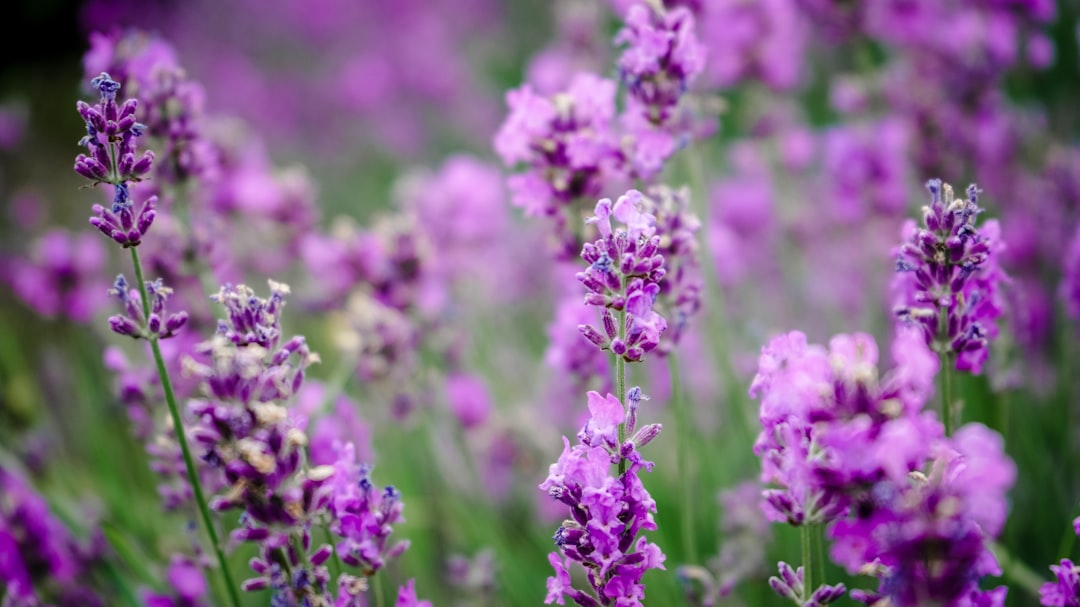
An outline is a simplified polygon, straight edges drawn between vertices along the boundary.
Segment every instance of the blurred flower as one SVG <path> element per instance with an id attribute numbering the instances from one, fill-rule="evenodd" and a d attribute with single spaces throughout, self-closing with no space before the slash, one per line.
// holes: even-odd
<path id="1" fill-rule="evenodd" d="M 87 233 L 72 234 L 64 230 L 54 229 L 44 234 L 32 244 L 28 256 L 11 259 L 6 275 L 15 294 L 39 314 L 48 317 L 66 316 L 77 322 L 88 322 L 108 299 L 99 281 L 106 259 L 106 252 L 98 238 Z"/>

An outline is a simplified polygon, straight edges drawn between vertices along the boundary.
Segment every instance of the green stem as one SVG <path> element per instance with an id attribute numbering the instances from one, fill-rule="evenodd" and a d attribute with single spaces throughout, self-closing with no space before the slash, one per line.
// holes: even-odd
<path id="1" fill-rule="evenodd" d="M 997 542 L 993 542 L 990 547 L 1000 563 L 1005 577 L 1030 594 L 1035 597 L 1040 596 L 1040 589 L 1045 579 L 1020 560 L 1013 556 L 1004 546 Z"/>
<path id="2" fill-rule="evenodd" d="M 384 604 L 384 597 L 382 585 L 382 576 L 377 574 L 371 575 L 372 584 L 375 597 L 374 607 L 382 607 Z"/>
<path id="3" fill-rule="evenodd" d="M 679 478 L 683 491 L 682 508 L 682 529 L 686 561 L 696 565 L 697 559 L 693 530 L 693 489 L 689 467 L 688 446 L 689 440 L 692 434 L 692 426 L 688 419 L 688 411 L 682 395 L 681 380 L 675 353 L 671 352 L 667 354 L 671 386 L 672 402 L 676 424 L 675 432 L 676 436 L 677 462 Z"/>
<path id="4" fill-rule="evenodd" d="M 622 355 L 615 354 L 616 397 L 626 407 L 626 362 Z M 624 305 L 619 314 L 619 339 L 625 343 L 626 333 L 626 320 L 627 314 L 625 302 L 627 277 L 622 277 L 623 284 L 622 291 Z M 618 427 L 619 449 L 627 437 L 624 423 L 620 423 Z M 626 472 L 626 458 L 620 457 L 618 465 L 618 472 L 620 477 Z"/>
<path id="5" fill-rule="evenodd" d="M 813 587 L 813 578 L 812 574 L 813 570 L 812 535 L 810 525 L 804 524 L 800 527 L 801 539 L 802 562 L 804 570 L 803 599 L 807 598 Z"/>
<path id="6" fill-rule="evenodd" d="M 332 560 L 333 564 L 332 569 L 333 578 L 335 579 L 339 577 L 344 568 L 342 561 L 337 553 L 335 544 L 332 537 L 328 522 L 324 522 L 322 526 L 324 533 L 326 542 L 331 546 L 332 552 Z"/>
<path id="7" fill-rule="evenodd" d="M 161 384 L 169 410 L 175 436 L 180 446 L 188 479 L 192 487 L 201 518 L 215 552 L 230 601 L 234 607 L 239 607 L 240 602 L 236 587 L 229 570 L 226 558 L 217 535 L 201 485 L 191 452 L 187 442 L 184 427 L 173 388 L 156 335 L 147 336 L 150 343 Z M 150 304 L 137 247 L 130 247 L 131 254 L 145 317 L 148 321 L 150 313 Z"/>
<path id="8" fill-rule="evenodd" d="M 941 355 L 940 359 L 941 363 L 940 380 L 941 386 L 941 414 L 946 436 L 950 436 L 954 429 L 957 419 L 957 413 L 952 393 L 952 388 L 953 362 L 954 356 L 950 353 L 946 353 Z"/>
<path id="9" fill-rule="evenodd" d="M 819 524 L 814 526 L 813 535 L 815 546 L 815 558 L 819 565 L 821 585 L 826 583 L 826 573 L 825 569 L 827 562 L 825 555 L 825 539 L 824 535 L 825 531 L 824 525 Z"/>

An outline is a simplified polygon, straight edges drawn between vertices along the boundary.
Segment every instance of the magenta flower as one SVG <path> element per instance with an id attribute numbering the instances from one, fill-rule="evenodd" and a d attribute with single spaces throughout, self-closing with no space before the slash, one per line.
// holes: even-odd
<path id="1" fill-rule="evenodd" d="M 1040 589 L 1040 604 L 1049 607 L 1080 607 L 1080 569 L 1070 559 L 1062 559 L 1059 565 L 1051 565 L 1050 569 L 1057 579 L 1052 582 L 1044 583 Z"/>
<path id="2" fill-rule="evenodd" d="M 619 74 L 629 88 L 630 94 L 646 112 L 650 121 L 658 124 L 667 120 L 681 97 L 704 66 L 704 48 L 696 38 L 693 14 L 684 7 L 658 12 L 649 5 L 638 4 L 631 7 L 626 14 L 624 28 L 616 35 L 615 43 L 625 47 L 618 61 Z"/>
<path id="3" fill-rule="evenodd" d="M 982 209 L 977 205 L 979 191 L 975 185 L 968 186 L 966 200 L 955 200 L 951 186 L 935 179 L 926 184 L 931 196 L 931 205 L 925 208 L 922 229 L 909 222 L 904 227 L 904 242 L 896 254 L 897 273 L 893 281 L 897 317 L 903 322 L 920 328 L 928 345 L 957 369 L 979 373 L 988 356 L 989 341 L 997 336 L 996 320 L 1003 313 L 1000 286 L 1006 278 L 996 260 L 1002 247 L 998 224 L 992 220 L 980 228 L 974 224 Z"/>
<path id="4" fill-rule="evenodd" d="M 548 555 L 556 574 L 548 579 L 548 592 L 545 602 L 563 604 L 566 596 L 583 607 L 640 606 L 645 593 L 641 578 L 648 569 L 663 568 L 664 555 L 658 546 L 639 535 L 642 531 L 655 530 L 656 505 L 638 477 L 641 469 L 651 470 L 653 464 L 644 460 L 638 450 L 659 435 L 660 424 L 650 424 L 637 429 L 637 407 L 642 397 L 640 389 L 634 388 L 627 394 L 628 408 L 610 393 L 605 398 L 594 392 L 588 394 L 591 417 L 578 434 L 579 443 L 572 447 L 564 436 L 564 450 L 558 461 L 551 465 L 547 478 L 539 488 L 569 508 L 569 516 L 553 537 L 559 550 Z M 575 562 L 585 567 L 592 594 L 574 587 L 567 568 Z M 628 467 L 618 477 L 611 474 L 612 465 L 621 462 Z M 630 437 L 620 444 L 621 432 Z"/>
<path id="5" fill-rule="evenodd" d="M 98 311 L 107 300 L 99 282 L 99 275 L 106 261 L 106 252 L 98 237 L 83 233 L 75 235 L 59 229 L 49 231 L 33 243 L 28 257 L 11 259 L 8 278 L 15 294 L 39 314 L 48 317 L 65 316 L 79 322 L 86 322 Z"/>

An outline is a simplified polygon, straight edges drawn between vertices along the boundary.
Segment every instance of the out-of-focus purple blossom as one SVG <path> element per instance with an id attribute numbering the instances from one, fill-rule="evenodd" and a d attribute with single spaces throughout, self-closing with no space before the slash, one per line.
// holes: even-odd
<path id="1" fill-rule="evenodd" d="M 798 525 L 830 522 L 843 516 L 853 505 L 850 489 L 886 477 L 902 479 L 923 463 L 931 442 L 941 435 L 941 425 L 931 417 L 919 415 L 938 367 L 918 336 L 905 333 L 898 337 L 896 351 L 903 353 L 892 371 L 879 379 L 877 368 L 877 348 L 872 338 L 864 334 L 835 336 L 827 348 L 807 343 L 805 334 L 794 332 L 777 337 L 762 349 L 758 372 L 750 388 L 751 394 L 761 399 L 760 417 L 763 428 L 753 449 L 762 459 L 762 482 L 779 484 L 781 489 L 765 491 L 765 513 L 773 520 Z"/>
<path id="2" fill-rule="evenodd" d="M 446 571 L 447 580 L 452 586 L 472 595 L 481 596 L 489 596 L 496 588 L 496 575 L 497 569 L 496 556 L 493 550 L 487 548 L 479 550 L 472 558 L 462 554 L 454 554 L 448 559 Z"/>
<path id="3" fill-rule="evenodd" d="M 601 309 L 601 330 L 592 325 L 579 325 L 582 334 L 601 350 L 607 350 L 629 362 L 642 360 L 645 354 L 659 346 L 661 334 L 668 328 L 666 320 L 652 309 L 660 292 L 659 282 L 665 277 L 664 256 L 660 250 L 661 238 L 656 232 L 656 218 L 644 207 L 642 194 L 636 190 L 630 190 L 613 204 L 609 198 L 597 202 L 594 215 L 586 221 L 597 227 L 600 238 L 584 245 L 580 256 L 591 265 L 583 272 L 578 273 L 577 278 L 589 290 L 584 303 Z M 612 228 L 613 217 L 625 227 Z M 616 311 L 622 316 L 622 328 Z"/>
<path id="4" fill-rule="evenodd" d="M 483 381 L 478 377 L 462 373 L 453 373 L 446 378 L 445 387 L 447 401 L 451 411 L 466 430 L 482 426 L 490 417 L 492 410 L 491 398 Z"/>
<path id="5" fill-rule="evenodd" d="M 657 303 L 663 317 L 669 321 L 668 330 L 664 332 L 658 348 L 658 353 L 667 354 L 677 345 L 690 319 L 700 308 L 704 283 L 698 258 L 699 247 L 696 235 L 702 225 L 691 209 L 690 192 L 688 188 L 673 189 L 666 186 L 655 186 L 642 200 L 645 211 L 655 217 L 656 234 L 660 236 L 659 252 L 664 258 L 666 273 L 661 283 Z"/>
<path id="6" fill-rule="evenodd" d="M 332 465 L 338 460 L 338 450 L 346 443 L 352 443 L 360 461 L 372 462 L 371 430 L 367 423 L 359 416 L 359 405 L 345 394 L 340 394 L 333 402 L 329 411 L 319 412 L 313 409 L 323 402 L 326 387 L 318 382 L 307 381 L 302 388 L 296 408 L 310 410 L 314 419 L 308 424 L 310 437 L 308 448 L 308 456 L 313 466 Z"/>
<path id="7" fill-rule="evenodd" d="M 418 600 L 415 589 L 415 581 L 411 579 L 404 586 L 400 588 L 394 607 L 432 607 L 432 602 L 425 600 Z"/>
<path id="8" fill-rule="evenodd" d="M 1044 583 L 1040 589 L 1040 604 L 1049 607 L 1080 607 L 1080 569 L 1070 559 L 1062 559 L 1059 565 L 1050 565 L 1050 570 L 1056 576 L 1056 581 Z"/>
<path id="9" fill-rule="evenodd" d="M 835 541 L 832 552 L 833 558 L 853 572 L 872 562 L 880 583 L 877 593 L 861 593 L 855 598 L 870 603 L 885 598 L 898 607 L 912 607 L 930 602 L 940 604 L 966 604 L 957 601 L 969 600 L 974 604 L 1003 604 L 1004 587 L 986 592 L 979 590 L 979 579 L 986 575 L 999 575 L 1001 571 L 987 543 L 1000 531 L 1006 507 L 1006 493 L 1015 479 L 1015 467 L 1003 450 L 1001 437 L 981 425 L 971 424 L 960 429 L 953 438 L 940 440 L 930 449 L 928 471 L 913 470 L 908 478 L 883 480 L 871 485 L 855 516 L 835 524 L 830 533 Z"/>
<path id="10" fill-rule="evenodd" d="M 991 221 L 978 228 L 975 223 L 982 210 L 977 203 L 979 189 L 974 185 L 968 186 L 966 199 L 955 199 L 951 186 L 935 179 L 927 183 L 932 205 L 924 208 L 923 227 L 917 229 L 913 221 L 908 221 L 903 228 L 904 242 L 896 253 L 896 274 L 892 284 L 896 315 L 901 321 L 920 328 L 928 345 L 943 358 L 960 370 L 980 373 L 989 353 L 989 341 L 997 336 L 996 320 L 1002 312 L 1001 282 L 1007 280 L 996 259 L 1003 246 L 997 221 Z"/>
<path id="11" fill-rule="evenodd" d="M 700 28 L 699 38 L 705 44 L 706 56 L 704 79 L 710 84 L 724 88 L 733 87 L 747 81 L 759 80 L 775 90 L 789 90 L 801 82 L 808 40 L 806 24 L 793 0 L 762 0 L 755 2 L 745 2 L 741 0 L 719 0 L 703 3 L 696 17 Z"/>
<path id="12" fill-rule="evenodd" d="M 775 273 L 779 268 L 773 269 L 766 264 L 773 263 L 771 236 L 773 230 L 777 227 L 774 215 L 775 197 L 771 177 L 766 172 L 753 172 L 732 177 L 715 183 L 710 191 L 710 205 L 713 209 L 710 218 L 707 241 L 720 284 L 727 289 L 732 289 L 740 285 L 750 275 L 758 276 Z"/>
<path id="13" fill-rule="evenodd" d="M 109 317 L 110 328 L 118 334 L 136 338 L 161 340 L 173 337 L 186 323 L 188 319 L 187 312 L 181 311 L 168 314 L 164 306 L 174 291 L 164 285 L 161 279 L 145 282 L 145 289 L 150 300 L 148 318 L 145 313 L 141 296 L 138 290 L 129 287 L 123 274 L 117 276 L 113 286 L 107 293 L 119 299 L 124 309 L 124 313 Z"/>
<path id="14" fill-rule="evenodd" d="M 570 518 L 566 519 L 554 536 L 559 550 L 548 555 L 556 575 L 548 578 L 546 603 L 564 603 L 565 596 L 585 607 L 640 606 L 645 594 L 641 576 L 649 569 L 663 569 L 664 553 L 639 532 L 657 529 L 653 516 L 657 507 L 638 476 L 641 469 L 651 470 L 652 463 L 644 460 L 638 451 L 661 431 L 658 423 L 637 427 L 637 406 L 642 398 L 640 388 L 633 388 L 627 394 L 628 408 L 614 395 L 588 394 L 591 417 L 578 434 L 579 443 L 571 447 L 569 440 L 563 437 L 564 451 L 539 488 L 569 508 Z M 592 594 L 573 586 L 568 569 L 574 562 L 585 566 Z M 612 477 L 611 468 L 615 464 L 626 465 L 624 473 Z"/>
<path id="15" fill-rule="evenodd" d="M 828 191 L 838 218 L 845 222 L 859 222 L 871 213 L 894 217 L 903 212 L 906 206 L 908 177 L 907 172 L 910 134 L 905 123 L 899 119 L 887 118 L 864 127 L 842 126 L 827 131 L 824 136 L 824 170 L 829 180 Z"/>
<path id="16" fill-rule="evenodd" d="M 564 207 L 576 201 L 599 196 L 605 181 L 618 176 L 622 170 L 620 148 L 612 126 L 615 114 L 616 83 L 585 72 L 575 76 L 565 91 L 552 96 L 540 96 L 527 84 L 506 94 L 510 112 L 494 139 L 495 149 L 505 164 L 510 167 L 521 165 L 525 170 L 510 177 L 509 184 L 513 204 L 524 208 L 528 216 L 553 216 L 562 227 L 568 219 L 562 215 Z"/>
<path id="17" fill-rule="evenodd" d="M 82 546 L 65 526 L 51 511 L 47 503 L 19 473 L 10 468 L 0 467 L 0 585 L 5 586 L 4 604 L 14 607 L 35 607 L 45 602 L 62 607 L 101 607 L 105 603 L 86 584 L 84 577 L 92 559 L 102 556 L 94 553 L 92 546 Z"/>
<path id="18" fill-rule="evenodd" d="M 389 539 L 393 526 L 405 520 L 402 515 L 404 507 L 400 493 L 391 485 L 380 490 L 370 480 L 371 466 L 357 463 L 352 443 L 345 443 L 335 464 L 331 487 L 330 509 L 334 517 L 331 529 L 342 540 L 336 544 L 336 553 L 345 564 L 360 568 L 365 576 L 371 576 L 384 567 L 386 563 L 400 556 L 409 546 L 409 541 L 400 541 L 390 544 Z"/>
<path id="19" fill-rule="evenodd" d="M 12 150 L 21 142 L 26 131 L 28 114 L 28 109 L 23 103 L 7 102 L 0 106 L 0 150 Z"/>
<path id="20" fill-rule="evenodd" d="M 1074 320 L 1080 321 L 1080 227 L 1079 225 L 1068 247 L 1062 268 L 1063 274 L 1060 290 L 1060 295 L 1064 302 L 1067 315 Z"/>
<path id="21" fill-rule="evenodd" d="M 611 390 L 611 358 L 584 338 L 577 327 L 595 322 L 596 315 L 592 307 L 584 304 L 579 291 L 566 291 L 557 303 L 554 317 L 547 327 L 548 345 L 545 355 L 545 363 L 552 371 L 553 378 L 557 383 L 552 395 L 555 403 L 561 403 L 591 388 L 604 392 Z M 553 412 L 552 419 L 568 419 L 574 414 L 564 410 L 565 416 Z"/>
<path id="22" fill-rule="evenodd" d="M 170 564 L 166 573 L 166 579 L 173 593 L 169 594 L 156 593 L 147 591 L 142 594 L 142 599 L 146 607 L 208 607 L 208 584 L 205 576 L 200 566 L 191 558 L 174 554 L 170 560 Z"/>
<path id="23" fill-rule="evenodd" d="M 661 11 L 650 5 L 636 4 L 626 12 L 624 28 L 616 35 L 615 44 L 625 46 L 617 64 L 622 79 L 629 89 L 630 94 L 647 113 L 649 120 L 658 124 L 666 121 L 693 80 L 704 68 L 704 48 L 696 37 L 693 13 L 682 7 Z"/>
<path id="24" fill-rule="evenodd" d="M 107 300 L 98 280 L 105 261 L 105 250 L 98 238 L 90 234 L 72 234 L 63 230 L 55 229 L 44 234 L 32 244 L 27 257 L 11 259 L 6 278 L 15 294 L 39 314 L 48 317 L 65 316 L 79 322 L 87 322 Z"/>

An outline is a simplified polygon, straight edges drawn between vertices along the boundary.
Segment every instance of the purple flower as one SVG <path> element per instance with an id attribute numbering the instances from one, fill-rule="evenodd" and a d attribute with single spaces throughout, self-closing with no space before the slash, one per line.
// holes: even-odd
<path id="1" fill-rule="evenodd" d="M 142 599 L 147 607 L 204 607 L 209 605 L 207 600 L 208 586 L 205 576 L 200 566 L 190 558 L 173 554 L 166 575 L 166 580 L 175 594 L 161 594 L 150 592 L 143 592 Z"/>
<path id="2" fill-rule="evenodd" d="M 951 186 L 932 179 L 926 186 L 931 194 L 931 205 L 924 210 L 923 227 L 917 229 L 910 220 L 904 227 L 904 242 L 896 254 L 897 273 L 893 281 L 897 317 L 902 321 L 920 328 L 928 345 L 957 369 L 979 373 L 988 355 L 988 342 L 997 335 L 996 319 L 1002 314 L 1000 283 L 1007 279 L 996 261 L 1001 248 L 998 224 L 992 220 L 980 228 L 974 225 L 982 210 L 977 203 L 979 191 L 975 185 L 968 186 L 966 200 L 955 200 Z"/>
<path id="3" fill-rule="evenodd" d="M 589 291 L 584 299 L 586 304 L 601 308 L 601 330 L 592 325 L 578 326 L 583 335 L 601 350 L 609 350 L 629 362 L 643 360 L 645 353 L 659 346 L 660 336 L 667 327 L 667 321 L 652 309 L 660 292 L 659 282 L 665 276 L 664 257 L 659 250 L 660 238 L 655 232 L 655 217 L 642 209 L 642 193 L 632 189 L 613 204 L 609 198 L 597 203 L 594 216 L 586 221 L 597 226 L 601 238 L 584 246 L 580 256 L 591 265 L 576 276 Z M 611 221 L 613 217 L 626 226 L 613 230 Z M 618 322 L 615 312 L 621 313 L 624 321 Z"/>
<path id="4" fill-rule="evenodd" d="M 661 431 L 658 423 L 636 428 L 637 405 L 641 398 L 640 389 L 634 388 L 626 395 L 630 406 L 625 408 L 614 395 L 603 397 L 593 391 L 588 394 L 591 417 L 578 435 L 579 443 L 571 447 L 568 439 L 563 438 L 564 451 L 539 488 L 570 509 L 569 515 L 556 532 L 554 539 L 559 551 L 548 555 L 556 575 L 548 579 L 548 592 L 545 603 L 562 603 L 567 596 L 582 606 L 640 605 L 645 593 L 641 578 L 648 569 L 663 568 L 664 556 L 659 547 L 649 542 L 640 532 L 657 529 L 653 516 L 657 507 L 638 476 L 641 469 L 652 469 L 652 463 L 644 460 L 638 451 Z M 574 561 L 586 567 L 592 594 L 573 587 L 567 568 Z M 611 474 L 612 464 L 621 463 L 627 467 L 618 477 Z M 622 432 L 631 437 L 619 444 Z"/>
<path id="5" fill-rule="evenodd" d="M 119 299 L 124 308 L 124 314 L 115 315 L 109 318 L 110 327 L 116 333 L 130 337 L 159 340 L 174 337 L 186 323 L 188 318 L 187 312 L 183 311 L 167 314 L 165 310 L 165 304 L 173 292 L 171 288 L 165 287 L 161 279 L 145 282 L 145 289 L 150 300 L 148 317 L 145 315 L 140 294 L 136 289 L 129 289 L 124 275 L 118 275 L 113 286 L 107 293 Z"/>
<path id="6" fill-rule="evenodd" d="M 615 43 L 625 47 L 617 63 L 622 80 L 627 84 L 631 95 L 647 113 L 649 120 L 658 124 L 667 120 L 682 95 L 704 67 L 704 49 L 694 33 L 694 19 L 691 11 L 681 7 L 666 11 L 657 11 L 649 5 L 638 4 L 631 7 L 626 14 L 624 28 L 616 35 Z"/>
<path id="7" fill-rule="evenodd" d="M 87 134 L 79 143 L 88 149 L 89 155 L 81 154 L 76 158 L 75 171 L 95 184 L 106 183 L 113 186 L 114 196 L 111 210 L 98 205 L 93 206 L 96 216 L 89 221 L 104 234 L 125 247 L 137 246 L 152 223 L 155 215 L 154 206 L 156 198 L 152 197 L 145 202 L 137 215 L 133 212 L 133 203 L 129 189 L 129 182 L 138 182 L 149 173 L 155 156 L 148 150 L 136 159 L 136 138 L 143 134 L 145 126 L 136 122 L 135 113 L 138 104 L 135 99 L 130 99 L 119 106 L 115 97 L 121 85 L 104 72 L 90 83 L 101 93 L 101 101 L 93 107 L 81 101 L 76 106 L 86 125 Z"/>
<path id="8" fill-rule="evenodd" d="M 432 607 L 432 602 L 425 600 L 418 600 L 415 590 L 415 581 L 411 579 L 404 586 L 400 588 L 394 607 Z"/>
<path id="9" fill-rule="evenodd" d="M 721 87 L 733 87 L 746 81 L 760 80 L 775 90 L 792 89 L 800 83 L 808 39 L 806 25 L 793 0 L 762 0 L 750 3 L 739 0 L 719 0 L 703 3 L 698 15 L 701 39 L 707 50 L 705 79 L 711 84 Z"/>
<path id="10" fill-rule="evenodd" d="M 382 569 L 387 562 L 401 555 L 408 547 L 409 541 L 400 541 L 389 545 L 389 537 L 395 524 L 405 521 L 402 515 L 404 507 L 400 494 L 392 485 L 381 490 L 370 481 L 371 466 L 356 463 L 352 443 L 347 443 L 342 448 L 334 468 L 330 509 L 334 517 L 331 527 L 334 533 L 342 539 L 336 546 L 336 552 L 345 564 L 361 568 L 365 576 L 370 576 Z"/>
<path id="11" fill-rule="evenodd" d="M 686 187 L 674 190 L 665 186 L 655 186 L 642 201 L 646 214 L 654 217 L 656 233 L 662 238 L 659 253 L 664 257 L 666 273 L 664 279 L 659 283 L 660 289 L 657 304 L 664 319 L 669 321 L 667 330 L 663 334 L 657 352 L 665 354 L 678 344 L 690 319 L 700 308 L 704 283 L 698 259 L 698 244 L 696 235 L 702 225 L 690 208 L 690 192 Z"/>
<path id="12" fill-rule="evenodd" d="M 483 381 L 477 377 L 461 373 L 453 373 L 447 377 L 445 387 L 447 400 L 450 408 L 461 424 L 466 430 L 475 428 L 483 425 L 491 415 L 492 407 L 491 398 Z"/>
<path id="13" fill-rule="evenodd" d="M 1053 582 L 1044 583 L 1040 589 L 1040 604 L 1049 607 L 1080 607 L 1080 570 L 1070 559 L 1062 559 L 1059 565 L 1051 565 L 1050 569 L 1057 579 Z"/>
<path id="14" fill-rule="evenodd" d="M 528 84 L 506 94 L 510 112 L 495 137 L 494 144 L 497 152 L 507 166 L 524 165 L 526 171 L 512 176 L 509 181 L 513 204 L 525 208 L 527 214 L 537 216 L 555 216 L 560 214 L 562 207 L 580 199 L 594 197 L 600 193 L 602 184 L 619 171 L 620 157 L 618 144 L 611 125 L 615 114 L 615 83 L 585 72 L 574 77 L 566 92 L 550 97 L 538 96 Z"/>
<path id="15" fill-rule="evenodd" d="M 9 279 L 13 292 L 40 314 L 47 317 L 66 316 L 78 322 L 87 322 L 106 300 L 98 281 L 100 272 L 105 264 L 105 250 L 98 238 L 90 234 L 73 234 L 59 229 L 49 231 L 33 243 L 28 257 L 11 260 Z"/>

